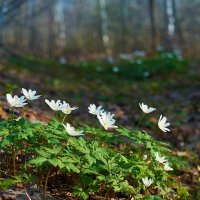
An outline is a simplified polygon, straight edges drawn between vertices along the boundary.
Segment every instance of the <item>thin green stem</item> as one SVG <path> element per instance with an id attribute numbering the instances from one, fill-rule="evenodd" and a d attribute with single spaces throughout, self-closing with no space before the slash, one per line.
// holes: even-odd
<path id="1" fill-rule="evenodd" d="M 49 125 L 49 121 L 45 128 L 43 132 L 41 133 L 44 134 L 45 133 Z"/>
<path id="2" fill-rule="evenodd" d="M 14 115 L 14 108 L 12 106 L 11 111 L 8 117 L 9 120 L 12 120 Z"/>
<path id="3" fill-rule="evenodd" d="M 64 123 L 67 116 L 66 114 L 65 114 L 62 121 L 62 125 Z"/>
<path id="4" fill-rule="evenodd" d="M 26 151 L 26 146 L 24 149 L 24 159 L 25 169 L 27 169 L 27 164 Z M 23 154 L 23 151 L 22 152 Z"/>
<path id="5" fill-rule="evenodd" d="M 145 115 L 145 113 L 143 113 L 136 127 L 136 130 L 138 128 Z"/>
<path id="6" fill-rule="evenodd" d="M 9 128 L 9 134 L 11 134 L 13 130 L 14 122 L 14 108 L 12 108 L 11 115 L 11 128 Z M 10 118 L 10 117 L 9 116 L 9 118 Z"/>
<path id="7" fill-rule="evenodd" d="M 43 132 L 41 133 L 44 134 L 45 133 L 49 125 L 49 123 L 54 117 L 55 116 L 55 112 L 53 112 L 53 116 L 52 117 L 48 123 L 47 124 Z"/>
<path id="8" fill-rule="evenodd" d="M 53 117 L 51 117 L 56 119 L 56 112 L 54 111 L 53 113 Z"/>

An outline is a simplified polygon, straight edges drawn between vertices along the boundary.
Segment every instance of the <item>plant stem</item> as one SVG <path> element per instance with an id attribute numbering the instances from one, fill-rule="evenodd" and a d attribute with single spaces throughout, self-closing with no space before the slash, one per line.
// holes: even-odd
<path id="1" fill-rule="evenodd" d="M 43 132 L 41 133 L 44 134 L 45 133 L 49 125 L 49 121 L 45 128 Z"/>
<path id="2" fill-rule="evenodd" d="M 16 167 L 16 163 L 15 159 L 16 157 L 16 153 L 14 151 L 13 156 L 13 176 L 17 175 L 16 174 L 16 169 L 15 171 Z"/>
<path id="3" fill-rule="evenodd" d="M 68 115 L 64 115 L 62 122 L 62 125 L 64 123 L 67 116 Z"/>
<path id="4" fill-rule="evenodd" d="M 136 130 L 138 128 L 141 122 L 145 115 L 145 113 L 143 113 L 136 127 Z"/>
<path id="5" fill-rule="evenodd" d="M 44 134 L 45 133 L 49 125 L 49 123 L 54 117 L 55 116 L 55 112 L 53 112 L 53 116 L 52 117 L 48 123 L 47 124 L 43 132 L 41 133 Z"/>
<path id="6" fill-rule="evenodd" d="M 11 117 L 11 131 L 9 128 L 9 133 L 11 133 L 13 128 L 14 116 L 14 108 L 12 108 L 11 114 L 12 112 Z"/>
<path id="7" fill-rule="evenodd" d="M 24 160 L 25 168 L 27 168 L 27 164 L 26 151 L 26 147 L 24 150 Z M 23 151 L 22 152 L 23 154 Z"/>
<path id="8" fill-rule="evenodd" d="M 54 110 L 52 118 L 55 118 L 56 120 L 56 112 Z"/>
<path id="9" fill-rule="evenodd" d="M 37 185 L 37 189 L 39 189 L 39 188 L 42 184 L 43 175 L 40 173 L 38 179 Z"/>
<path id="10" fill-rule="evenodd" d="M 46 200 L 46 195 L 48 180 L 49 176 L 52 168 L 50 168 L 47 173 L 45 180 L 45 183 L 43 189 L 43 200 Z"/>

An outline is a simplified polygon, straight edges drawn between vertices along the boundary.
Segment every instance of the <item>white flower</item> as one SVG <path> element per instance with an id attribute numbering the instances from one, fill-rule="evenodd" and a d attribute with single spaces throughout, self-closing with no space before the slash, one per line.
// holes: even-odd
<path id="1" fill-rule="evenodd" d="M 61 103 L 61 109 L 63 113 L 67 115 L 68 114 L 69 114 L 74 110 L 78 109 L 78 107 L 71 107 L 68 103 L 67 104 L 64 100 L 62 105 Z"/>
<path id="2" fill-rule="evenodd" d="M 11 95 L 12 94 L 6 94 L 6 96 L 7 100 L 11 107 L 22 107 L 28 103 L 25 103 L 26 100 L 24 96 L 18 97 L 16 94 L 13 98 Z"/>
<path id="3" fill-rule="evenodd" d="M 148 187 L 153 183 L 153 180 L 152 179 L 148 179 L 148 177 L 144 178 L 142 178 L 142 180 L 145 186 Z"/>
<path id="4" fill-rule="evenodd" d="M 90 104 L 89 108 L 88 106 L 89 113 L 93 114 L 94 115 L 99 115 L 103 112 L 105 111 L 102 109 L 102 106 L 98 106 L 98 107 L 94 104 Z"/>
<path id="5" fill-rule="evenodd" d="M 171 131 L 167 128 L 165 127 L 167 127 L 171 124 L 170 123 L 166 123 L 167 119 L 164 115 L 162 118 L 162 115 L 161 115 L 158 122 L 158 127 L 164 132 Z"/>
<path id="6" fill-rule="evenodd" d="M 173 171 L 173 168 L 170 167 L 168 162 L 167 161 L 164 165 L 164 170 L 167 171 Z"/>
<path id="7" fill-rule="evenodd" d="M 118 128 L 118 126 L 114 126 L 114 124 L 116 120 L 114 118 L 113 120 L 114 114 L 111 115 L 110 112 L 106 113 L 107 112 L 101 112 L 101 114 L 97 115 L 97 117 L 99 120 L 101 124 L 106 130 L 110 128 Z"/>
<path id="8" fill-rule="evenodd" d="M 156 159 L 157 161 L 162 164 L 163 163 L 167 162 L 167 160 L 164 156 L 162 157 L 160 156 L 158 152 L 155 153 Z"/>
<path id="9" fill-rule="evenodd" d="M 143 158 L 143 160 L 146 160 L 147 159 L 147 155 L 144 155 Z"/>
<path id="10" fill-rule="evenodd" d="M 139 102 L 139 105 L 141 109 L 144 113 L 148 113 L 152 112 L 156 110 L 156 108 L 150 107 L 148 109 L 148 106 L 142 103 L 140 104 Z"/>
<path id="11" fill-rule="evenodd" d="M 45 101 L 49 106 L 52 110 L 57 111 L 61 110 L 62 109 L 62 105 L 60 100 L 58 100 L 55 102 L 54 100 L 48 101 L 50 100 L 45 99 Z"/>
<path id="12" fill-rule="evenodd" d="M 41 95 L 35 95 L 36 93 L 36 91 L 30 90 L 32 89 L 27 90 L 23 88 L 22 87 L 22 92 L 27 99 L 30 100 L 34 100 L 40 98 Z"/>
<path id="13" fill-rule="evenodd" d="M 72 136 L 80 136 L 85 135 L 81 133 L 84 131 L 76 131 L 74 127 L 70 126 L 70 125 L 68 122 L 65 126 L 63 123 L 63 125 L 67 133 Z"/>

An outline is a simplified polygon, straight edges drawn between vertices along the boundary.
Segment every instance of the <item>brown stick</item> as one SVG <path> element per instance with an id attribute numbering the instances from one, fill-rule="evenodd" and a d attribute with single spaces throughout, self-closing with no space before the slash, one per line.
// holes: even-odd
<path id="1" fill-rule="evenodd" d="M 46 200 L 46 195 L 48 180 L 49 176 L 52 169 L 53 168 L 50 168 L 47 173 L 45 180 L 45 183 L 43 189 L 43 200 Z"/>
<path id="2" fill-rule="evenodd" d="M 13 156 L 13 176 L 17 175 L 16 174 L 16 163 L 15 159 L 16 157 L 16 153 L 14 153 Z"/>

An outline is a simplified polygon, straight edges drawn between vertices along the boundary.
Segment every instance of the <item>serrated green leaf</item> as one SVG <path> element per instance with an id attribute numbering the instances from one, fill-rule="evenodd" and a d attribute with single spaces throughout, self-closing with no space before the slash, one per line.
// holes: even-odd
<path id="1" fill-rule="evenodd" d="M 43 157 L 37 157 L 33 159 L 28 162 L 33 165 L 40 166 L 44 164 L 45 162 L 46 164 L 47 158 Z"/>

